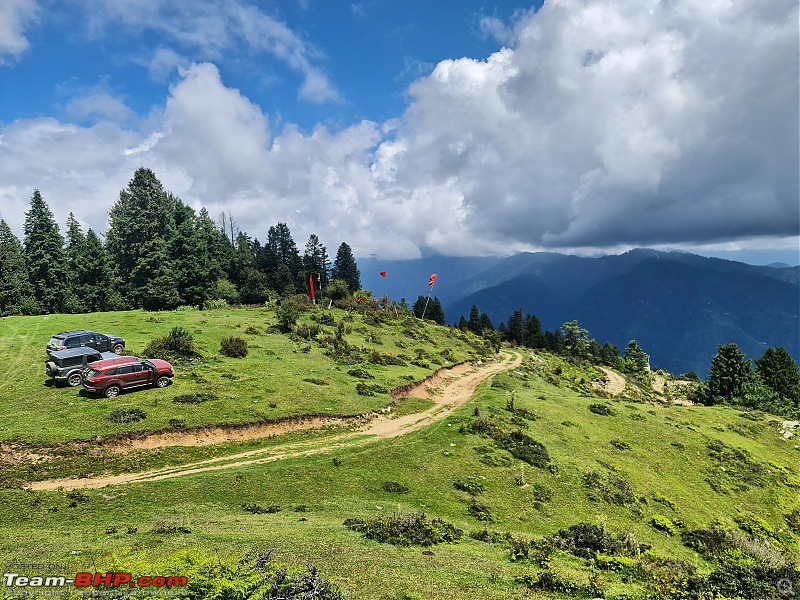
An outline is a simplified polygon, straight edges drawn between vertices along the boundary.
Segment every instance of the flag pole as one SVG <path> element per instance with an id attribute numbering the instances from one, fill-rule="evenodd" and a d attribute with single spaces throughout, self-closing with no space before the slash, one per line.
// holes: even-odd
<path id="1" fill-rule="evenodd" d="M 424 315 L 425 315 L 430 298 L 436 279 L 436 274 L 432 274 L 429 280 L 429 291 L 423 311 L 421 318 L 424 320 Z"/>

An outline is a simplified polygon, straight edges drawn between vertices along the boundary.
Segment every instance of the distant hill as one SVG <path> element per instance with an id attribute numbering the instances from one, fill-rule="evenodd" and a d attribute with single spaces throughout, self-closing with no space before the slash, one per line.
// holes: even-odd
<path id="1" fill-rule="evenodd" d="M 622 349 L 633 338 L 651 355 L 651 365 L 678 374 L 693 370 L 705 378 L 718 345 L 735 341 L 749 358 L 759 358 L 767 347 L 785 347 L 796 360 L 800 359 L 800 267 L 758 266 L 686 253 L 637 249 L 623 254 L 589 258 L 553 253 L 520 253 L 504 259 L 426 259 L 422 261 L 391 261 L 392 274 L 397 280 L 393 298 L 406 297 L 410 302 L 427 292 L 428 271 L 440 273 L 434 292 L 442 301 L 447 321 L 456 324 L 462 314 L 467 318 L 473 304 L 489 315 L 495 327 L 506 320 L 520 306 L 526 314 L 536 314 L 546 329 L 555 330 L 566 321 L 577 319 L 599 342 L 610 341 Z M 381 295 L 380 287 L 368 288 L 364 265 L 377 270 L 378 263 L 359 262 L 365 287 Z"/>

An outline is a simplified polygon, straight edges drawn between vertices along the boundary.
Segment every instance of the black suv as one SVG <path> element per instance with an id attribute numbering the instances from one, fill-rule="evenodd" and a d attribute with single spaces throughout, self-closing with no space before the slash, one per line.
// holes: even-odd
<path id="1" fill-rule="evenodd" d="M 83 382 L 83 371 L 91 364 L 98 361 L 117 357 L 116 353 L 106 352 L 100 352 L 90 347 L 78 347 L 69 349 L 53 351 L 49 353 L 49 359 L 45 364 L 46 374 L 58 383 L 65 383 L 74 388 Z"/>
<path id="2" fill-rule="evenodd" d="M 50 354 L 55 351 L 59 351 L 67 349 L 85 347 L 94 349 L 100 352 L 113 352 L 117 354 L 122 354 L 125 348 L 125 340 L 119 337 L 102 334 L 92 331 L 82 330 L 60 333 L 52 337 L 47 344 L 47 352 Z"/>

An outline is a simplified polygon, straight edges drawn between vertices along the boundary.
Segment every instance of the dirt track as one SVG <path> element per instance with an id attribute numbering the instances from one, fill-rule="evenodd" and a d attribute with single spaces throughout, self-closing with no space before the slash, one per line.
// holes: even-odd
<path id="1" fill-rule="evenodd" d="M 185 464 L 143 472 L 93 478 L 39 481 L 29 484 L 31 490 L 69 490 L 99 488 L 107 486 L 161 480 L 181 476 L 328 452 L 337 449 L 365 445 L 376 439 L 396 437 L 416 430 L 444 418 L 470 399 L 481 382 L 498 372 L 518 366 L 523 359 L 519 353 L 503 353 L 501 360 L 475 365 L 460 365 L 451 369 L 443 369 L 424 382 L 392 397 L 413 397 L 431 400 L 435 403 L 429 410 L 394 418 L 390 413 L 362 419 L 363 425 L 355 431 L 335 436 L 322 447 L 318 442 L 298 442 Z M 304 421 L 245 428 L 235 432 L 230 430 L 208 430 L 200 434 L 157 434 L 116 444 L 112 449 L 119 452 L 170 446 L 194 446 L 261 438 L 267 436 L 305 428 L 320 427 L 334 420 L 320 418 Z"/>

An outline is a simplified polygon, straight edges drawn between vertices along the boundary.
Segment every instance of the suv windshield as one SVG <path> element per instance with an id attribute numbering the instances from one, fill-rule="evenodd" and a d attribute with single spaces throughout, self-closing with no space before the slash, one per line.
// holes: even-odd
<path id="1" fill-rule="evenodd" d="M 57 338 L 58 337 L 54 337 L 49 340 L 48 345 L 48 346 L 59 347 L 64 346 L 64 344 L 63 339 Z"/>
<path id="2" fill-rule="evenodd" d="M 99 375 L 100 375 L 101 372 L 97 370 L 90 368 L 88 369 L 87 370 L 87 375 L 90 377 L 95 377 Z"/>

